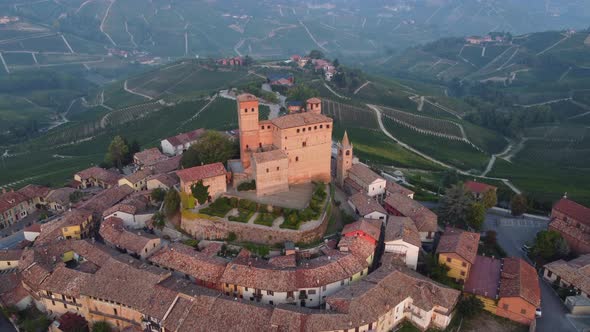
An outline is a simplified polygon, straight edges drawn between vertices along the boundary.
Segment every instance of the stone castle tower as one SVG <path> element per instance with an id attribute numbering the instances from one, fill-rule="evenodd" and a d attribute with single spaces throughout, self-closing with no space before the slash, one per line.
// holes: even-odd
<path id="1" fill-rule="evenodd" d="M 337 181 L 341 188 L 344 184 L 344 180 L 348 177 L 348 172 L 352 166 L 353 154 L 353 147 L 348 138 L 346 130 L 342 142 L 338 146 L 338 150 L 336 166 Z"/>
<path id="2" fill-rule="evenodd" d="M 311 98 L 306 101 L 306 111 L 318 114 L 321 114 L 321 107 L 322 103 L 321 99 L 317 98 Z"/>
<path id="3" fill-rule="evenodd" d="M 260 144 L 259 129 L 259 103 L 256 96 L 249 94 L 242 94 L 237 97 L 238 115 L 239 128 L 240 152 L 241 159 L 244 169 L 250 167 L 250 151 L 256 151 Z"/>

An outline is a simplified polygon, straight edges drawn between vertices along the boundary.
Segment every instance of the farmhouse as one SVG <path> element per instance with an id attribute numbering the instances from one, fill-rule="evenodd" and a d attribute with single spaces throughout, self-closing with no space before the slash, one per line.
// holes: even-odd
<path id="1" fill-rule="evenodd" d="M 139 167 L 149 167 L 155 165 L 159 161 L 167 159 L 167 156 L 163 155 L 158 148 L 151 148 L 135 153 L 133 157 L 134 164 Z"/>
<path id="2" fill-rule="evenodd" d="M 321 114 L 321 100 L 314 98 L 307 100 L 306 112 L 290 114 L 270 120 L 259 121 L 258 109 L 259 105 L 258 99 L 250 94 L 243 94 L 237 97 L 240 143 L 240 161 L 246 177 L 264 179 L 257 188 L 257 196 L 267 195 L 287 190 L 289 185 L 317 181 L 326 183 L 330 182 L 330 162 L 332 119 Z"/>
<path id="3" fill-rule="evenodd" d="M 158 188 L 168 190 L 172 188 L 179 183 L 179 177 L 175 174 L 170 174 L 160 173 L 162 174 L 151 175 L 146 179 L 147 189 L 152 190 Z"/>
<path id="4" fill-rule="evenodd" d="M 552 283 L 556 283 L 561 287 L 570 287 L 574 289 L 583 296 L 590 299 L 590 254 L 586 254 L 569 261 L 560 260 L 549 263 L 543 266 L 543 278 Z"/>
<path id="5" fill-rule="evenodd" d="M 25 217 L 30 213 L 34 211 L 34 205 L 32 208 L 27 197 L 21 193 L 12 191 L 8 192 L 4 188 L 0 198 L 0 222 L 4 228 Z"/>
<path id="6" fill-rule="evenodd" d="M 147 178 L 152 174 L 151 170 L 147 169 L 141 169 L 141 170 L 121 178 L 117 181 L 119 186 L 124 186 L 126 185 L 130 187 L 135 191 L 141 191 L 147 189 Z"/>
<path id="7" fill-rule="evenodd" d="M 438 255 L 438 262 L 445 265 L 450 268 L 446 275 L 461 283 L 468 279 L 471 267 L 475 262 L 480 236 L 479 234 L 465 231 L 455 228 L 447 227 L 444 233 L 441 237 L 436 252 Z"/>
<path id="8" fill-rule="evenodd" d="M 70 208 L 71 205 L 70 196 L 77 190 L 73 188 L 65 187 L 60 189 L 51 190 L 45 198 L 46 204 L 49 209 L 57 212 L 61 212 L 66 210 Z"/>
<path id="9" fill-rule="evenodd" d="M 364 218 L 349 224 L 345 225 L 341 233 L 343 237 L 356 237 L 361 238 L 367 241 L 376 246 L 380 240 L 382 224 L 382 221 L 371 219 L 364 219 Z"/>
<path id="10" fill-rule="evenodd" d="M 481 200 L 486 193 L 490 191 L 492 191 L 495 195 L 497 191 L 497 187 L 483 183 L 474 181 L 466 181 L 464 184 L 465 189 L 471 193 L 476 200 Z"/>
<path id="11" fill-rule="evenodd" d="M 95 166 L 84 170 L 79 172 L 74 175 L 74 179 L 78 188 L 80 189 L 84 189 L 92 187 L 100 187 L 104 189 L 107 189 L 118 185 L 118 181 L 121 177 L 121 175 L 113 171 L 103 169 Z"/>
<path id="12" fill-rule="evenodd" d="M 161 246 L 161 242 L 160 238 L 154 236 L 140 231 L 130 231 L 125 228 L 123 219 L 114 217 L 109 217 L 102 222 L 100 228 L 99 233 L 107 244 L 115 248 L 123 250 L 132 255 L 145 259 L 154 252 Z"/>
<path id="13" fill-rule="evenodd" d="M 189 148 L 192 144 L 196 143 L 201 136 L 205 133 L 205 130 L 201 128 L 186 133 L 182 133 L 178 135 L 167 138 L 161 141 L 161 145 L 163 153 L 170 156 L 175 156 L 180 155 Z"/>
<path id="14" fill-rule="evenodd" d="M 414 193 L 412 190 L 408 189 L 401 185 L 395 182 L 391 181 L 387 181 L 386 184 L 386 195 L 388 196 L 397 193 L 404 195 L 411 199 L 415 198 L 414 197 Z"/>
<path id="15" fill-rule="evenodd" d="M 564 197 L 554 205 L 551 214 L 551 221 L 548 228 L 558 232 L 564 237 L 572 251 L 577 254 L 583 254 L 590 253 L 590 208 L 584 206 Z"/>
<path id="16" fill-rule="evenodd" d="M 387 217 L 387 213 L 385 209 L 377 202 L 377 200 L 361 192 L 359 192 L 349 197 L 348 202 L 351 207 L 355 212 L 359 216 L 362 218 L 382 220 L 384 223 Z"/>
<path id="17" fill-rule="evenodd" d="M 149 204 L 147 199 L 142 196 L 133 196 L 128 198 L 108 209 L 102 215 L 104 219 L 115 217 L 121 219 L 123 222 L 125 227 L 137 229 L 146 227 L 146 222 L 152 219 L 153 212 L 148 211 Z"/>

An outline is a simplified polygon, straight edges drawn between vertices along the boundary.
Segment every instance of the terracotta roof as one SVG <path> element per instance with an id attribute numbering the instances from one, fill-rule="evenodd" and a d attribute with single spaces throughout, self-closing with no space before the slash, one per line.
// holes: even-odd
<path id="1" fill-rule="evenodd" d="M 471 181 L 467 181 L 464 183 L 464 187 L 469 191 L 476 193 L 480 193 L 482 194 L 490 190 L 496 191 L 497 187 L 483 183 L 479 182 Z"/>
<path id="2" fill-rule="evenodd" d="M 271 120 L 273 124 L 277 127 L 281 129 L 285 129 L 289 128 L 298 127 L 329 122 L 330 124 L 334 121 L 325 115 L 306 112 L 308 113 L 298 113 L 285 115 Z"/>
<path id="3" fill-rule="evenodd" d="M 10 191 L 12 192 L 8 192 L 1 194 L 0 195 L 0 212 L 4 212 L 9 210 L 24 202 L 28 201 L 28 198 L 24 195 L 18 192 L 16 192 Z"/>
<path id="4" fill-rule="evenodd" d="M 133 196 L 128 198 L 108 209 L 101 216 L 106 217 L 116 212 L 123 212 L 134 215 L 139 214 L 146 211 L 148 206 L 148 202 L 146 198 L 142 196 Z"/>
<path id="5" fill-rule="evenodd" d="M 165 139 L 166 140 L 173 146 L 175 147 L 196 141 L 197 140 L 205 133 L 205 129 L 200 128 L 189 132 L 179 134 Z"/>
<path id="6" fill-rule="evenodd" d="M 148 178 L 152 173 L 153 172 L 149 169 L 142 169 L 129 175 L 124 177 L 124 178 L 132 184 L 135 184 L 139 182 Z"/>
<path id="7" fill-rule="evenodd" d="M 18 192 L 30 199 L 37 198 L 43 198 L 49 193 L 51 189 L 47 187 L 31 184 L 28 185 L 18 190 Z"/>
<path id="8" fill-rule="evenodd" d="M 465 231 L 455 228 L 448 227 L 441 237 L 437 248 L 436 253 L 455 253 L 471 264 L 475 263 L 480 238 L 480 234 Z"/>
<path id="9" fill-rule="evenodd" d="M 356 208 L 361 216 L 367 215 L 373 212 L 379 212 L 383 214 L 387 214 L 384 208 L 374 199 L 361 192 L 359 192 L 348 198 L 349 200 Z"/>
<path id="10" fill-rule="evenodd" d="M 19 273 L 14 272 L 12 273 L 4 273 L 0 274 L 0 302 L 4 307 L 13 306 L 17 304 L 23 299 L 31 295 L 27 292 L 24 288 L 22 284 L 22 279 Z"/>
<path id="11" fill-rule="evenodd" d="M 297 290 L 296 281 L 296 269 L 282 269 L 272 268 L 267 262 L 246 257 L 237 258 L 228 264 L 221 278 L 221 282 L 259 289 L 281 292 L 293 291 Z"/>
<path id="12" fill-rule="evenodd" d="M 315 104 L 318 103 L 322 103 L 322 100 L 316 97 L 313 97 L 309 99 L 308 98 L 307 103 L 311 103 Z"/>
<path id="13" fill-rule="evenodd" d="M 182 182 L 196 182 L 204 179 L 209 178 L 226 175 L 226 169 L 222 163 L 218 162 L 218 163 L 209 164 L 190 168 L 177 171 L 176 173 Z"/>
<path id="14" fill-rule="evenodd" d="M 78 298 L 80 297 L 80 289 L 87 283 L 91 280 L 92 276 L 91 274 L 68 268 L 64 265 L 60 265 L 45 279 L 41 285 L 41 289 L 68 296 Z"/>
<path id="15" fill-rule="evenodd" d="M 590 208 L 584 206 L 566 198 L 562 198 L 553 206 L 553 210 L 558 211 L 577 221 L 585 224 L 590 226 Z"/>
<path id="16" fill-rule="evenodd" d="M 76 173 L 82 180 L 94 179 L 99 180 L 111 185 L 118 185 L 118 179 L 122 177 L 121 175 L 115 172 L 103 169 L 95 166 Z"/>
<path id="17" fill-rule="evenodd" d="M 557 218 L 553 218 L 549 225 L 549 230 L 554 229 L 563 234 L 578 240 L 581 242 L 586 244 L 590 243 L 590 234 L 581 230 L 580 228 L 576 227 L 573 223 Z"/>
<path id="18" fill-rule="evenodd" d="M 24 231 L 27 232 L 41 232 L 41 224 L 37 223 L 33 223 L 33 224 L 24 228 Z"/>
<path id="19" fill-rule="evenodd" d="M 411 219 L 407 217 L 389 216 L 385 229 L 384 242 L 388 242 L 398 240 L 400 239 L 407 243 L 411 244 L 419 248 L 421 247 L 421 242 L 419 233 L 414 223 Z"/>
<path id="20" fill-rule="evenodd" d="M 345 225 L 341 233 L 341 234 L 345 235 L 352 232 L 361 231 L 370 236 L 376 241 L 379 241 L 380 238 L 382 221 L 381 220 L 377 220 L 361 218 L 355 222 Z"/>
<path id="21" fill-rule="evenodd" d="M 408 197 L 414 194 L 413 190 L 408 189 L 397 183 L 392 181 L 387 181 L 386 184 L 386 191 L 388 194 L 399 193 Z"/>
<path id="22" fill-rule="evenodd" d="M 153 165 L 151 167 L 153 170 L 155 174 L 164 173 L 169 173 L 178 170 L 180 167 L 180 163 L 182 158 L 182 154 L 177 156 L 171 157 L 168 159 L 162 160 L 157 162 Z"/>
<path id="23" fill-rule="evenodd" d="M 257 101 L 258 99 L 257 97 L 253 95 L 248 93 L 244 93 L 237 96 L 237 98 L 236 98 L 238 102 L 251 101 Z"/>
<path id="24" fill-rule="evenodd" d="M 44 198 L 48 202 L 54 202 L 64 206 L 68 205 L 70 202 L 70 195 L 76 191 L 76 189 L 67 187 L 63 187 L 65 188 L 61 188 L 50 191 L 48 195 Z"/>
<path id="25" fill-rule="evenodd" d="M 18 261 L 20 258 L 22 254 L 22 250 L 15 250 L 1 249 L 0 252 L 0 261 Z"/>
<path id="26" fill-rule="evenodd" d="M 267 162 L 279 160 L 286 159 L 288 158 L 287 154 L 283 151 L 278 149 L 269 151 L 253 153 L 252 156 L 256 164 L 266 163 Z"/>
<path id="27" fill-rule="evenodd" d="M 79 208 L 88 210 L 101 215 L 104 211 L 123 200 L 125 198 L 133 193 L 134 189 L 126 185 L 122 186 L 118 186 L 114 187 L 104 190 L 98 194 L 82 204 L 81 204 Z"/>
<path id="28" fill-rule="evenodd" d="M 549 263 L 544 266 L 544 268 L 550 271 L 554 274 L 558 276 L 564 281 L 581 290 L 586 294 L 590 294 L 590 253 L 569 261 L 560 260 Z"/>
<path id="29" fill-rule="evenodd" d="M 130 231 L 125 229 L 122 218 L 110 217 L 102 222 L 100 228 L 99 233 L 107 243 L 109 243 L 119 248 L 125 249 L 133 253 L 142 254 L 145 247 L 153 240 L 158 238 L 152 235 L 137 231 Z"/>
<path id="30" fill-rule="evenodd" d="M 349 252 L 357 258 L 362 261 L 366 261 L 370 256 L 374 254 L 375 246 L 369 242 L 364 240 L 357 237 L 344 237 L 339 241 L 338 246 L 339 250 L 345 252 Z"/>
<path id="31" fill-rule="evenodd" d="M 511 257 L 503 259 L 503 267 L 501 275 L 499 294 L 500 297 L 520 297 L 536 307 L 539 307 L 541 303 L 541 295 L 538 276 L 535 268 L 530 265 L 520 258 Z"/>
<path id="32" fill-rule="evenodd" d="M 171 188 L 177 184 L 179 183 L 179 179 L 177 175 L 175 174 L 158 174 L 150 176 L 147 178 L 147 182 L 154 181 L 156 181 L 164 185 L 169 188 Z"/>
<path id="33" fill-rule="evenodd" d="M 68 211 L 63 214 L 60 218 L 63 222 L 60 227 L 66 227 L 71 226 L 80 225 L 89 218 L 92 214 L 90 211 L 82 209 L 77 209 L 69 211 Z"/>
<path id="34" fill-rule="evenodd" d="M 152 149 L 148 149 L 135 153 L 134 156 L 134 161 L 137 161 L 140 165 L 149 166 L 159 161 L 168 158 L 163 154 L 162 154 L 158 148 L 150 148 Z"/>
<path id="35" fill-rule="evenodd" d="M 464 285 L 464 291 L 473 294 L 486 297 L 492 299 L 497 299 L 499 285 L 500 283 L 500 276 L 502 265 L 501 259 L 477 255 L 475 262 L 470 269 L 469 276 Z"/>
<path id="36" fill-rule="evenodd" d="M 152 255 L 148 260 L 158 265 L 175 270 L 193 277 L 198 280 L 213 283 L 219 283 L 221 277 L 226 267 L 227 261 L 219 257 L 212 257 L 209 255 L 198 251 L 191 247 L 178 243 L 173 243 L 161 249 Z"/>
<path id="37" fill-rule="evenodd" d="M 297 266 L 296 255 L 292 254 L 293 255 L 286 255 L 276 256 L 269 259 L 269 263 L 272 267 L 281 268 L 294 268 Z"/>
<path id="38" fill-rule="evenodd" d="M 411 218 L 414 222 L 419 232 L 436 232 L 438 228 L 437 223 L 437 215 L 421 204 L 405 195 L 398 193 L 394 193 L 387 196 L 383 201 L 398 211 L 404 216 Z"/>
<path id="39" fill-rule="evenodd" d="M 349 171 L 349 174 L 352 174 L 363 182 L 364 185 L 369 185 L 376 181 L 380 180 L 385 181 L 384 179 L 364 164 L 357 163 L 352 165 Z"/>

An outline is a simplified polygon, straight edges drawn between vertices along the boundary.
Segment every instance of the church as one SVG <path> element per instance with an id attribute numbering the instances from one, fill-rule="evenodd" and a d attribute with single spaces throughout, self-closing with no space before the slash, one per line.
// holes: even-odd
<path id="1" fill-rule="evenodd" d="M 332 129 L 333 119 L 321 114 L 322 102 L 317 98 L 312 98 L 306 101 L 306 107 L 298 112 L 292 113 L 269 120 L 259 120 L 259 102 L 256 96 L 249 94 L 242 94 L 237 97 L 237 105 L 239 128 L 240 152 L 240 159 L 244 172 L 247 177 L 256 181 L 257 196 L 269 195 L 290 190 L 288 185 L 307 183 L 314 181 L 329 183 L 331 178 L 330 168 L 331 158 Z"/>

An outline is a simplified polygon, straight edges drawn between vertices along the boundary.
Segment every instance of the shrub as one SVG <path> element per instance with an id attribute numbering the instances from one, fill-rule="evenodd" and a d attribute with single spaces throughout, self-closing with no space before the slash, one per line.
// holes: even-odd
<path id="1" fill-rule="evenodd" d="M 255 180 L 252 180 L 248 182 L 243 182 L 238 185 L 237 190 L 240 191 L 244 191 L 255 190 L 256 188 L 256 184 Z"/>
<path id="2" fill-rule="evenodd" d="M 238 207 L 238 203 L 239 201 L 237 197 L 231 197 L 230 199 L 230 203 L 231 207 L 236 208 Z"/>
<path id="3" fill-rule="evenodd" d="M 236 233 L 232 232 L 229 232 L 228 235 L 227 240 L 228 242 L 232 242 L 236 241 L 237 237 Z"/>
<path id="4" fill-rule="evenodd" d="M 245 199 L 241 199 L 238 204 L 238 208 L 243 209 L 251 211 L 256 212 L 258 208 L 258 204 L 255 202 Z"/>
<path id="5" fill-rule="evenodd" d="M 164 199 L 166 195 L 166 191 L 164 189 L 160 188 L 156 188 L 152 191 L 151 196 L 151 198 L 156 202 L 162 202 Z"/>
<path id="6" fill-rule="evenodd" d="M 199 241 L 195 239 L 188 239 L 183 241 L 183 244 L 196 248 L 198 247 Z"/>
<path id="7" fill-rule="evenodd" d="M 268 213 L 259 213 L 255 221 L 253 222 L 256 224 L 263 225 L 271 227 L 275 218 L 272 214 Z"/>
<path id="8" fill-rule="evenodd" d="M 241 209 L 240 208 L 238 216 L 230 216 L 229 215 L 228 220 L 238 222 L 247 223 L 254 214 L 255 212 L 249 210 Z"/>
<path id="9" fill-rule="evenodd" d="M 245 248 L 249 251 L 255 254 L 260 257 L 264 257 L 268 255 L 270 251 L 270 250 L 269 246 L 265 245 L 260 245 L 249 243 L 244 245 Z"/>
<path id="10" fill-rule="evenodd" d="M 283 213 L 283 209 L 280 207 L 273 207 L 272 212 L 272 214 L 276 217 L 278 217 L 282 215 Z"/>
<path id="11" fill-rule="evenodd" d="M 232 209 L 231 203 L 229 198 L 225 197 L 220 197 L 212 203 L 206 208 L 202 209 L 198 212 L 222 218 L 224 218 L 227 213 Z"/>

